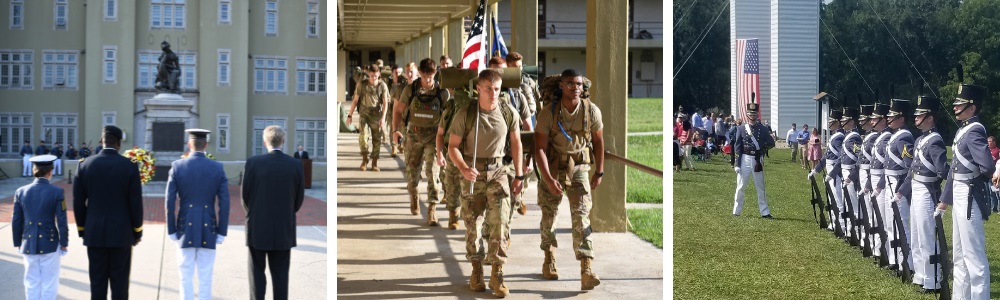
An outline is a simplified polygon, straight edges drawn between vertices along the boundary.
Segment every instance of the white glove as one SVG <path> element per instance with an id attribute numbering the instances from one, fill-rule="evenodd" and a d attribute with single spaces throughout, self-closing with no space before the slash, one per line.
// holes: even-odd
<path id="1" fill-rule="evenodd" d="M 169 238 L 174 241 L 178 241 L 180 239 L 181 233 L 179 232 L 175 234 L 168 234 Z"/>
<path id="2" fill-rule="evenodd" d="M 933 214 L 934 217 L 937 217 L 941 215 L 945 212 L 945 209 L 937 208 L 936 208 Z"/>
<path id="3" fill-rule="evenodd" d="M 894 202 L 899 203 L 900 203 L 903 198 L 902 194 L 897 192 L 894 197 L 893 200 Z"/>
<path id="4" fill-rule="evenodd" d="M 810 171 L 807 176 L 808 180 L 809 179 L 815 178 L 814 177 L 816 173 L 815 171 Z"/>
<path id="5" fill-rule="evenodd" d="M 739 173 L 740 169 L 738 166 L 734 166 L 734 168 L 733 168 L 736 173 Z"/>
<path id="6" fill-rule="evenodd" d="M 845 177 L 844 182 L 846 184 L 850 184 L 851 182 L 850 178 L 849 177 Z"/>
<path id="7" fill-rule="evenodd" d="M 824 181 L 833 181 L 834 179 L 833 177 L 828 174 L 829 175 L 826 175 L 824 179 L 826 180 Z"/>
<path id="8" fill-rule="evenodd" d="M 66 251 L 64 251 L 60 249 L 59 252 L 61 257 L 66 256 L 68 254 L 68 250 Z"/>
<path id="9" fill-rule="evenodd" d="M 217 244 L 222 244 L 225 238 L 225 236 L 223 235 L 217 234 Z"/>

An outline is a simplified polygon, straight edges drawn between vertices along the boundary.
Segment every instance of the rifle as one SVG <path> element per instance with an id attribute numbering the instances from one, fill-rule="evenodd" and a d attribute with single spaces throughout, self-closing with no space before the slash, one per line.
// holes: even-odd
<path id="1" fill-rule="evenodd" d="M 824 181 L 827 197 L 827 205 L 830 209 L 831 212 L 830 215 L 834 224 L 834 233 L 836 237 L 841 238 L 846 236 L 838 221 L 838 216 L 841 215 L 836 205 L 831 202 L 834 198 L 831 185 L 826 181 Z"/>
<path id="2" fill-rule="evenodd" d="M 859 246 L 859 238 L 857 234 L 857 224 L 854 214 L 855 209 L 849 198 L 850 198 L 848 191 L 847 186 L 842 184 L 841 191 L 842 189 L 842 201 L 844 202 L 845 212 L 842 213 L 842 217 L 847 225 L 847 229 L 850 234 L 848 241 L 850 245 L 855 246 Z"/>
<path id="3" fill-rule="evenodd" d="M 951 274 L 951 264 L 947 242 L 944 229 L 942 215 L 935 216 L 935 232 L 936 236 L 935 241 L 936 246 L 935 250 L 935 254 L 930 256 L 929 262 L 932 264 L 936 264 L 940 265 L 941 274 L 939 278 L 938 268 L 935 268 L 935 282 L 940 278 L 939 300 L 950 300 L 951 293 L 948 280 Z"/>
<path id="4" fill-rule="evenodd" d="M 821 194 L 817 184 L 815 178 L 811 178 L 811 202 L 814 214 L 814 219 L 817 219 L 817 205 L 819 208 L 818 219 L 818 223 L 821 230 L 826 229 L 828 225 L 824 211 L 825 209 L 824 204 L 821 199 Z"/>
<path id="5" fill-rule="evenodd" d="M 912 278 L 912 269 L 908 262 L 910 255 L 910 248 L 905 233 L 905 228 L 902 221 L 899 208 L 897 203 L 894 200 L 891 205 L 894 215 L 894 229 L 896 238 L 893 242 L 892 248 L 900 248 L 902 253 L 902 257 L 901 261 L 897 256 L 897 263 L 902 267 L 901 279 L 903 283 L 909 283 Z M 894 251 L 894 255 L 899 252 Z"/>
<path id="6" fill-rule="evenodd" d="M 884 267 L 888 265 L 888 253 L 886 246 L 888 243 L 888 238 L 886 232 L 884 231 L 885 223 L 881 215 L 881 211 L 877 203 L 877 197 L 873 194 L 870 201 L 873 207 L 875 226 L 870 227 L 870 235 L 877 235 L 881 242 L 881 246 L 878 250 L 880 255 L 878 261 L 880 266 Z"/>
<path id="7" fill-rule="evenodd" d="M 872 244 L 873 244 L 871 236 L 870 231 L 869 215 L 867 206 L 865 205 L 864 196 L 862 193 L 858 193 L 859 203 L 859 208 L 860 224 L 859 233 L 864 233 L 864 238 L 861 239 L 862 244 L 861 246 L 863 257 L 871 257 L 873 253 Z"/>

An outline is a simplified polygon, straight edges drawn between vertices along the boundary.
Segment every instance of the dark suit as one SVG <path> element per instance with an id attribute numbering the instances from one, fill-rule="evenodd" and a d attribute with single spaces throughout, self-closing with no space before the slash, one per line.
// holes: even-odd
<path id="1" fill-rule="evenodd" d="M 304 151 L 299 152 L 295 152 L 294 154 L 294 158 L 299 159 L 310 159 L 309 156 L 308 152 L 303 150 Z"/>
<path id="2" fill-rule="evenodd" d="M 304 172 L 302 163 L 276 149 L 266 154 L 249 158 L 246 163 L 244 182 L 242 186 L 242 200 L 246 213 L 246 234 L 249 251 L 251 299 L 264 299 L 267 284 L 264 272 L 266 266 L 265 259 L 270 262 L 273 283 L 274 299 L 287 299 L 288 289 L 288 275 L 290 260 L 290 249 L 296 246 L 296 224 L 295 213 L 301 208 L 304 198 Z"/>
<path id="3" fill-rule="evenodd" d="M 73 207 L 78 231 L 88 249 L 91 299 L 107 299 L 109 280 L 113 299 L 127 299 L 132 247 L 142 235 L 143 211 L 142 190 L 139 171 L 136 165 L 113 149 L 105 149 L 96 155 L 88 158 L 79 165 L 73 187 L 74 201 Z"/>

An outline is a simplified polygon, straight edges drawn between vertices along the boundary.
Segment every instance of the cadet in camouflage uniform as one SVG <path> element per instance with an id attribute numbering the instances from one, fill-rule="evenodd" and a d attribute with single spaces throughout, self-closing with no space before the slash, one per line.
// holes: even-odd
<path id="1" fill-rule="evenodd" d="M 522 131 L 530 132 L 533 130 L 531 122 L 531 114 L 527 97 L 520 88 L 508 88 L 502 90 L 500 100 L 502 104 L 510 105 L 519 116 L 521 120 L 520 125 Z M 512 195 L 513 205 L 514 209 L 522 215 L 526 214 L 526 205 L 521 201 L 524 191 L 523 189 L 521 193 Z M 497 57 L 493 57 L 488 62 L 489 68 L 503 69 L 508 67 L 507 63 L 503 58 Z M 513 182 L 513 162 L 511 156 L 505 156 L 503 162 L 505 167 L 511 170 L 512 173 L 508 176 L 509 181 Z"/>
<path id="2" fill-rule="evenodd" d="M 462 175 L 455 164 L 450 159 L 446 159 L 449 139 L 446 139 L 446 133 L 449 131 L 451 123 L 457 111 L 462 111 L 474 101 L 467 93 L 461 91 L 446 102 L 445 107 L 438 129 L 436 140 L 436 154 L 439 166 L 445 161 L 445 169 L 441 177 L 444 189 L 444 198 L 449 215 L 448 228 L 454 230 L 458 228 L 458 210 L 462 207 L 461 194 L 461 183 Z"/>
<path id="3" fill-rule="evenodd" d="M 520 88 L 525 97 L 531 117 L 535 116 L 539 107 L 541 107 L 540 95 L 537 83 L 526 73 L 523 72 L 523 56 L 516 52 L 509 52 L 505 59 L 509 67 L 514 67 L 522 69 L 521 78 L 522 79 Z"/>
<path id="4" fill-rule="evenodd" d="M 586 79 L 574 69 L 567 69 L 560 76 L 559 90 L 555 91 L 557 101 L 548 104 L 539 112 L 535 132 L 535 155 L 544 187 L 539 189 L 538 200 L 543 212 L 541 223 L 541 249 L 546 252 L 543 267 L 544 278 L 552 280 L 558 279 L 554 251 L 558 246 L 555 234 L 555 221 L 564 193 L 568 194 L 572 216 L 573 240 L 572 248 L 581 264 L 581 285 L 583 290 L 589 290 L 600 284 L 600 279 L 591 269 L 591 263 L 594 256 L 589 215 L 592 207 L 591 190 L 599 186 L 603 175 L 604 159 L 603 126 L 600 109 L 588 100 Z M 596 168 L 596 173 L 588 179 L 588 172 L 592 167 Z"/>
<path id="5" fill-rule="evenodd" d="M 398 101 L 402 89 L 408 85 L 410 81 L 403 75 L 403 68 L 395 64 L 392 68 L 392 72 L 390 84 L 390 99 L 388 107 L 389 112 L 393 112 L 395 102 Z M 390 140 L 391 153 L 391 157 L 396 157 L 398 152 L 398 145 L 396 140 Z M 390 127 L 394 121 L 395 114 L 389 114 L 393 119 L 386 123 Z"/>
<path id="6" fill-rule="evenodd" d="M 427 201 L 428 205 L 427 222 L 429 226 L 438 226 L 438 221 L 435 214 L 436 206 L 440 199 L 441 184 L 440 179 L 440 166 L 435 159 L 436 147 L 436 135 L 445 104 L 450 97 L 450 93 L 433 80 L 436 73 L 436 64 L 433 59 L 427 58 L 420 62 L 418 70 L 421 79 L 404 88 L 399 97 L 399 102 L 394 111 L 394 119 L 402 120 L 405 113 L 410 117 L 406 128 L 406 142 L 408 151 L 405 155 L 407 187 L 409 194 L 412 214 L 417 215 L 417 202 L 419 198 L 417 188 L 421 176 L 420 171 L 422 162 L 428 182 Z M 401 122 L 394 124 L 393 138 L 397 139 L 403 136 L 400 130 Z"/>
<path id="7" fill-rule="evenodd" d="M 504 154 L 504 145 L 509 142 L 511 153 L 521 153 L 519 117 L 499 101 L 501 78 L 499 72 L 489 69 L 480 72 L 477 83 L 478 101 L 457 112 L 449 129 L 449 157 L 462 174 L 462 216 L 466 226 L 466 257 L 473 263 L 473 272 L 470 278 L 470 288 L 475 291 L 484 291 L 482 262 L 492 263 L 492 273 L 489 285 L 495 296 L 504 297 L 510 293 L 503 279 L 503 266 L 507 258 L 509 226 L 509 217 L 511 210 L 510 195 L 522 189 L 523 174 L 520 156 L 514 155 L 515 177 L 512 185 L 508 183 L 508 169 L 503 167 L 501 161 Z M 483 248 L 481 235 L 482 230 L 477 221 L 485 217 L 485 224 L 489 224 L 488 252 Z"/>
<path id="8" fill-rule="evenodd" d="M 380 171 L 377 163 L 383 138 L 383 126 L 388 110 L 389 92 L 385 83 L 379 80 L 380 72 L 378 66 L 373 64 L 366 68 L 368 78 L 358 84 L 348 115 L 347 124 L 352 123 L 353 112 L 357 108 L 361 118 L 359 141 L 363 161 L 360 167 L 362 171 L 366 171 L 369 160 L 369 152 L 371 153 L 372 171 Z M 371 144 L 367 141 L 371 134 Z"/>

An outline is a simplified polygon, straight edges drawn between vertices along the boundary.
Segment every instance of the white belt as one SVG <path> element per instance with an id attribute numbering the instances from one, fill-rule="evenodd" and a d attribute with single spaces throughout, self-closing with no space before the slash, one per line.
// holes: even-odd
<path id="1" fill-rule="evenodd" d="M 24 154 L 23 157 L 28 158 L 29 158 L 33 155 L 29 154 Z"/>
<path id="2" fill-rule="evenodd" d="M 852 164 L 844 164 L 843 163 L 842 168 L 848 170 L 855 169 L 856 167 L 856 165 Z"/>
<path id="3" fill-rule="evenodd" d="M 963 174 L 953 173 L 953 179 L 958 180 L 964 181 L 968 181 L 976 178 L 980 175 L 979 174 L 973 173 L 967 173 Z"/>
<path id="4" fill-rule="evenodd" d="M 900 170 L 892 170 L 888 169 L 883 171 L 886 173 L 884 174 L 888 175 L 892 175 L 896 176 L 900 175 L 904 175 L 906 174 L 908 170 L 904 169 Z"/>
<path id="5" fill-rule="evenodd" d="M 866 169 L 870 169 L 870 166 L 872 165 L 868 164 L 860 164 L 861 168 Z"/>
<path id="6" fill-rule="evenodd" d="M 827 165 L 832 165 L 839 164 L 840 160 L 838 159 L 828 159 L 826 160 L 825 160 Z"/>
<path id="7" fill-rule="evenodd" d="M 913 180 L 924 183 L 935 183 L 938 179 L 938 177 L 935 177 L 925 176 L 917 174 L 913 174 L 912 176 Z"/>
<path id="8" fill-rule="evenodd" d="M 873 175 L 880 175 L 884 174 L 884 170 L 882 169 L 871 169 L 870 172 Z"/>

